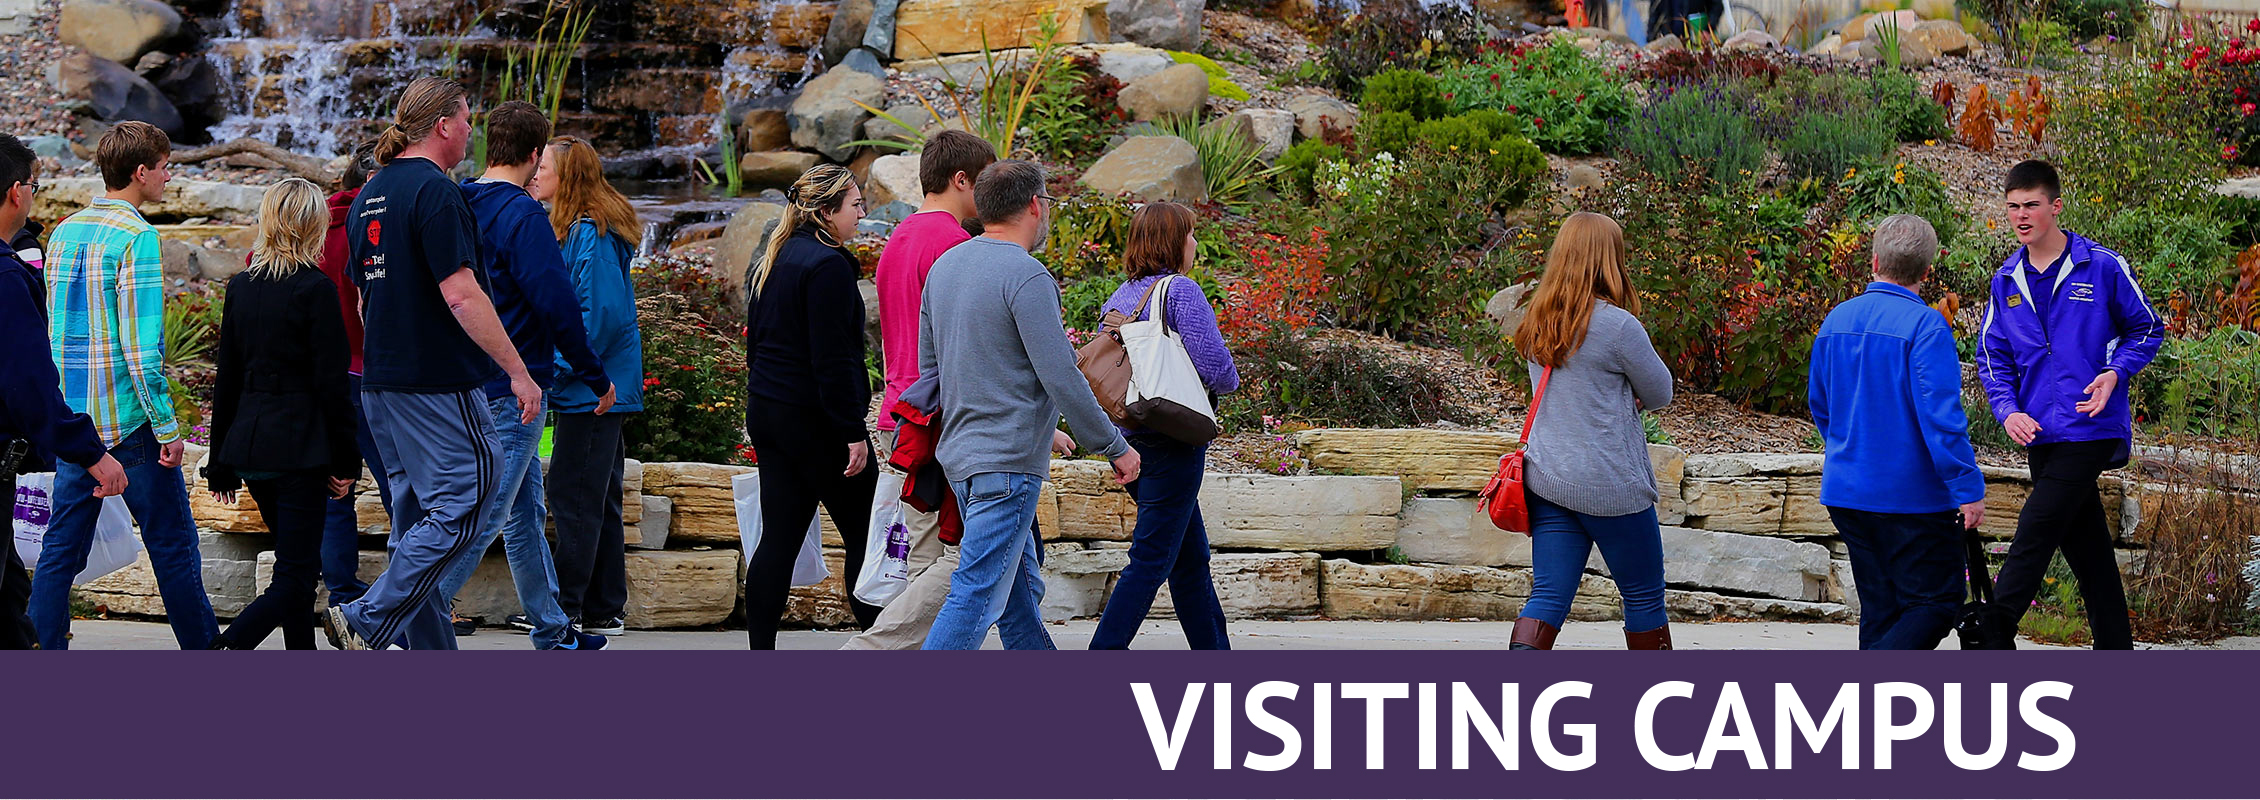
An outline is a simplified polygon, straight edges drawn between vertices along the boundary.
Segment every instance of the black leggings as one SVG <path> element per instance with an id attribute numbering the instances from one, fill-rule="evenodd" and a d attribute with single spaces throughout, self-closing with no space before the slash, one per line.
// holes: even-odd
<path id="1" fill-rule="evenodd" d="M 274 533 L 276 561 L 272 577 L 266 589 L 239 614 L 221 636 L 229 649 L 256 649 L 278 626 L 282 629 L 287 650 L 315 650 L 314 638 L 316 585 L 321 577 L 321 547 L 327 512 L 327 477 L 319 472 L 298 472 L 271 479 L 244 482 L 268 529 Z"/>
<path id="2" fill-rule="evenodd" d="M 2038 444 L 2028 447 L 2028 462 L 2033 484 L 1997 583 L 1996 604 L 2013 628 L 2030 607 L 2040 588 L 2052 557 L 2059 547 L 2078 584 L 2096 649 L 2132 649 L 2133 642 L 2127 604 L 2097 484 L 2099 474 L 2109 468 L 2126 444 L 2121 440 L 2096 441 Z"/>
<path id="3" fill-rule="evenodd" d="M 806 531 L 820 502 L 844 540 L 845 572 L 843 585 L 850 590 L 849 604 L 859 629 L 870 627 L 881 609 L 852 599 L 852 586 L 862 564 L 872 501 L 879 473 L 874 461 L 854 477 L 842 477 L 847 465 L 847 444 L 829 440 L 830 429 L 810 410 L 772 407 L 749 415 L 749 436 L 758 457 L 763 535 L 746 572 L 746 613 L 750 649 L 775 649 L 777 631 L 790 590 L 790 577 Z"/>

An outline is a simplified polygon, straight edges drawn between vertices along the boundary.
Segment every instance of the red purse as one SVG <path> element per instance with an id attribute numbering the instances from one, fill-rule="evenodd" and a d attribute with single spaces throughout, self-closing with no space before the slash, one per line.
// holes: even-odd
<path id="1" fill-rule="evenodd" d="M 1515 451 L 1502 456 L 1498 470 L 1479 494 L 1479 507 L 1486 510 L 1495 526 L 1503 530 L 1528 534 L 1530 530 L 1529 518 L 1523 478 L 1524 448 L 1518 447 Z M 1519 440 L 1520 444 L 1526 445 L 1531 427 L 1549 381 L 1552 367 L 1547 365 L 1543 370 Z"/>

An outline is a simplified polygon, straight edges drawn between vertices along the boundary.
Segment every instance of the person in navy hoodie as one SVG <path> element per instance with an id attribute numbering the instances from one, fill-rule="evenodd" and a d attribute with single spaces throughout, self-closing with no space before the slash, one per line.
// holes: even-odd
<path id="1" fill-rule="evenodd" d="M 2131 624 L 2097 484 L 2101 472 L 2127 464 L 2132 430 L 2127 383 L 2157 355 L 2164 328 L 2123 256 L 2056 224 L 2063 209 L 2058 174 L 2048 162 L 2033 160 L 2014 165 L 2004 182 L 2008 216 L 2022 245 L 1993 276 L 1979 355 L 1979 373 L 1991 410 L 2013 440 L 2026 447 L 2033 487 L 1998 579 L 1994 624 L 2012 631 L 2037 593 L 2052 555 L 2060 548 L 2080 588 L 2096 649 L 2132 649 Z"/>
<path id="2" fill-rule="evenodd" d="M 40 278 L 11 245 L 0 244 L 0 511 L 0 524 L 11 524 L 15 517 L 16 476 L 33 446 L 85 468 L 98 483 L 93 495 L 104 498 L 122 493 L 128 481 L 122 466 L 107 452 L 88 416 L 72 411 L 60 392 L 61 381 L 48 349 L 46 308 Z M 11 541 L 0 543 L 0 650 L 35 649 L 37 640 L 26 613 L 31 583 Z M 12 135 L 0 134 L 0 231 L 22 228 L 33 194 L 37 191 L 35 154 Z"/>
<path id="3" fill-rule="evenodd" d="M 487 116 L 487 168 L 484 174 L 461 184 L 479 229 L 480 251 L 497 314 L 536 384 L 547 392 L 556 381 L 555 354 L 562 354 L 577 381 L 597 395 L 596 414 L 608 412 L 615 396 L 602 364 L 591 349 L 581 316 L 580 301 L 551 228 L 548 210 L 526 193 L 552 125 L 532 104 L 513 100 L 495 107 Z M 505 379 L 489 380 L 485 392 L 504 455 L 499 501 L 475 533 L 470 557 L 455 563 L 439 587 L 450 598 L 470 579 L 479 559 L 500 532 L 534 649 L 605 649 L 604 637 L 577 631 L 558 603 L 558 581 L 544 533 L 546 513 L 538 448 L 545 422 L 540 414 L 524 423 Z"/>
<path id="4" fill-rule="evenodd" d="M 1873 236 L 1873 281 L 1863 294 L 1833 309 L 1820 328 L 1811 352 L 1808 403 L 1826 448 L 1820 498 L 1847 547 L 1860 603 L 1860 649 L 1934 649 L 1951 628 L 1963 599 L 1963 531 L 1983 522 L 1985 483 L 1974 456 L 1961 399 L 1961 373 L 1952 326 L 1916 294 L 1940 250 L 1934 228 L 1919 216 L 1895 215 L 1880 222 Z"/>

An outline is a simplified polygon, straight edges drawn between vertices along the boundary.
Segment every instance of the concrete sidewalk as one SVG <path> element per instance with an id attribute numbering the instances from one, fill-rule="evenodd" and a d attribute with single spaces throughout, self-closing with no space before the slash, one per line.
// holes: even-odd
<path id="1" fill-rule="evenodd" d="M 1312 621 L 1241 621 L 1230 623 L 1232 647 L 1249 650 L 1504 650 L 1512 636 L 1512 622 L 1362 622 L 1316 620 Z M 1856 650 L 1856 629 L 1853 625 L 1771 622 L 1674 624 L 1676 646 L 1691 650 Z M 174 648 L 170 629 L 161 623 L 113 620 L 74 620 L 73 648 L 89 650 L 158 650 Z M 635 631 L 613 640 L 615 650 L 738 650 L 747 646 L 743 630 Z M 1571 623 L 1560 633 L 1559 649 L 1622 649 L 1620 629 L 1612 622 Z M 778 636 L 781 650 L 826 650 L 838 648 L 852 634 L 840 631 L 785 631 Z M 509 650 L 529 647 L 523 634 L 510 629 L 482 629 L 477 635 L 459 640 L 465 650 Z M 1139 649 L 1186 649 L 1185 641 L 1173 621 L 1148 622 L 1135 643 Z M 1088 643 L 1096 622 L 1084 620 L 1050 626 L 1058 647 L 1082 650 Z M 2211 645 L 2208 649 L 2260 650 L 2260 637 L 2237 637 Z M 261 649 L 281 649 L 278 635 L 270 637 Z M 2023 641 L 2021 649 L 2062 649 Z M 1953 650 L 1956 641 L 1950 635 L 1942 647 Z M 992 635 L 988 648 L 1000 646 Z"/>

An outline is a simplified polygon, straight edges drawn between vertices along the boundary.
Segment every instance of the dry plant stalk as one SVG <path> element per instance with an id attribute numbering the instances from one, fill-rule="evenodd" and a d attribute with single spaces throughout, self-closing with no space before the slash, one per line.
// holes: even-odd
<path id="1" fill-rule="evenodd" d="M 2235 323 L 2249 330 L 2260 331 L 2260 244 L 2241 252 L 2237 260 L 2240 276 L 2227 307 L 2233 312 Z"/>
<path id="2" fill-rule="evenodd" d="M 1986 84 L 1978 83 L 1971 88 L 1958 128 L 1959 137 L 1972 149 L 1981 152 L 1991 152 L 1996 147 L 1996 132 L 2001 116 L 2000 107 L 1991 99 Z"/>
<path id="3" fill-rule="evenodd" d="M 1953 119 L 1954 103 L 1956 95 L 1956 86 L 1950 81 L 1943 78 L 1934 83 L 1930 93 L 1930 98 L 1945 110 L 1947 120 L 1950 125 Z"/>

